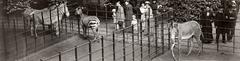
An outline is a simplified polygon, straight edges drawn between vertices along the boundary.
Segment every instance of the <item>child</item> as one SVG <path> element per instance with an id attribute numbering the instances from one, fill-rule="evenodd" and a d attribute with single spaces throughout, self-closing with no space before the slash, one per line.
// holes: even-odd
<path id="1" fill-rule="evenodd" d="M 119 29 L 119 28 L 116 16 L 116 9 L 112 9 L 113 15 L 112 14 L 113 20 L 114 25 L 115 23 L 115 28 L 116 30 Z"/>
<path id="2" fill-rule="evenodd" d="M 137 25 L 138 22 L 136 18 L 136 15 L 133 15 L 132 17 L 133 19 L 131 23 L 132 26 L 133 24 L 134 30 L 135 31 L 139 30 L 138 29 L 138 23 Z M 134 31 L 134 33 L 135 33 L 135 32 Z"/>

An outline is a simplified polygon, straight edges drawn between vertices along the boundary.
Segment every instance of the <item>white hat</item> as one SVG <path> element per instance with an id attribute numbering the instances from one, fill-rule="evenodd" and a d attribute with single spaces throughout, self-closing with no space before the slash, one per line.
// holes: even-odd
<path id="1" fill-rule="evenodd" d="M 145 1 L 146 4 L 150 4 L 150 2 L 149 1 Z"/>
<path id="2" fill-rule="evenodd" d="M 112 9 L 112 12 L 116 12 L 116 9 Z"/>

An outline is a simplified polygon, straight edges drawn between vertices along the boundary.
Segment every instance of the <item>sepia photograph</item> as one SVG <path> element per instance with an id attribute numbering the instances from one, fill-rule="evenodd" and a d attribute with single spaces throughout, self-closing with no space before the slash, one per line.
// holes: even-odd
<path id="1" fill-rule="evenodd" d="M 240 59 L 240 10 L 240 0 L 0 0 L 0 61 L 239 61 Z"/>

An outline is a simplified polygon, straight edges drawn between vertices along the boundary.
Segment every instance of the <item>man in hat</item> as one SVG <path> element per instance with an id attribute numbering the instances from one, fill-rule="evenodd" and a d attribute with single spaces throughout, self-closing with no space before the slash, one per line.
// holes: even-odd
<path id="1" fill-rule="evenodd" d="M 202 30 L 204 37 L 204 39 L 202 39 L 203 44 L 204 43 L 211 43 L 213 39 L 212 28 L 212 22 L 214 21 L 210 20 L 213 18 L 213 13 L 210 11 L 213 11 L 209 8 L 211 7 L 206 7 L 206 10 L 201 13 L 200 19 L 200 23 L 202 26 Z"/>
<path id="2" fill-rule="evenodd" d="M 228 37 L 228 41 L 232 41 L 230 40 L 234 37 L 235 31 L 236 22 L 239 9 L 239 5 L 236 4 L 238 3 L 234 0 L 232 0 L 228 2 L 230 3 L 228 4 L 227 5 L 227 11 L 226 16 L 227 14 L 227 20 L 229 20 L 229 21 L 225 23 L 229 24 L 227 25 L 229 29 L 230 27 L 229 31 L 227 39 Z"/>
<path id="3" fill-rule="evenodd" d="M 125 19 L 126 17 L 125 22 L 125 27 L 127 27 L 131 26 L 131 22 L 133 13 L 133 7 L 129 2 L 129 0 L 125 1 L 126 8 L 125 6 L 124 10 L 125 8 Z M 128 31 L 126 32 L 131 32 L 131 28 L 126 30 Z"/>
<path id="4" fill-rule="evenodd" d="M 158 5 L 156 0 L 153 0 L 153 4 L 152 2 L 151 7 L 153 11 L 153 12 L 154 17 L 157 13 Z"/>

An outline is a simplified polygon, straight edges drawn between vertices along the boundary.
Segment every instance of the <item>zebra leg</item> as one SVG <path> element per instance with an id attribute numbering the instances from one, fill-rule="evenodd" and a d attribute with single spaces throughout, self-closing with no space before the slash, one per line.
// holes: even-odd
<path id="1" fill-rule="evenodd" d="M 38 37 L 37 32 L 37 30 L 38 24 L 35 24 L 34 27 L 34 33 L 35 37 Z"/>
<path id="2" fill-rule="evenodd" d="M 84 38 L 86 38 L 86 28 L 83 26 L 82 25 L 83 33 Z"/>
<path id="3" fill-rule="evenodd" d="M 195 38 L 197 42 L 199 51 L 198 52 L 198 57 L 203 50 L 203 48 L 201 48 L 202 44 L 202 42 L 200 38 L 202 36 L 196 36 Z"/>
<path id="4" fill-rule="evenodd" d="M 30 24 L 32 26 L 30 27 L 31 31 L 31 36 L 34 36 L 34 26 L 31 22 Z"/>
<path id="5" fill-rule="evenodd" d="M 54 27 L 56 32 L 55 35 L 58 36 L 59 34 L 59 30 L 58 23 L 53 24 L 56 25 Z"/>
<path id="6" fill-rule="evenodd" d="M 187 41 L 190 41 L 190 48 L 187 55 L 188 57 L 192 51 L 193 45 L 193 37 L 190 38 L 192 39 Z"/>
<path id="7" fill-rule="evenodd" d="M 179 56 L 178 57 L 178 61 L 180 61 L 181 55 L 181 44 L 179 39 L 178 42 L 179 40 L 178 47 L 178 52 Z"/>
<path id="8" fill-rule="evenodd" d="M 174 48 L 176 44 L 175 43 L 174 41 L 171 47 L 171 53 L 174 60 L 175 61 L 176 61 L 176 58 L 174 52 Z"/>

